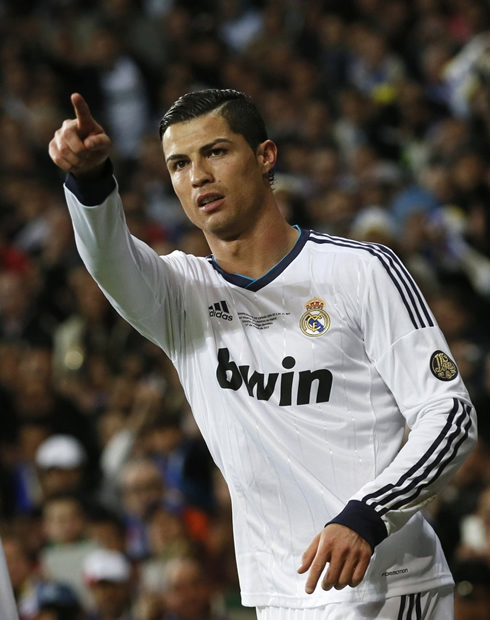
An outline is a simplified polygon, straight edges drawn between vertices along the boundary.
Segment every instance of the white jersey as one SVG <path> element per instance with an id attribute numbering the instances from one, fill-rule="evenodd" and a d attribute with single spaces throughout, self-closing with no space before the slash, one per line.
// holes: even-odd
<path id="1" fill-rule="evenodd" d="M 87 267 L 118 312 L 169 355 L 178 372 L 196 420 L 213 457 L 228 483 L 232 500 L 235 544 L 243 604 L 253 606 L 314 607 L 337 601 L 372 601 L 452 584 L 452 579 L 437 537 L 419 511 L 450 478 L 474 444 L 476 432 L 473 408 L 442 334 L 412 278 L 390 249 L 302 230 L 292 251 L 259 280 L 224 272 L 212 258 L 198 258 L 176 251 L 162 258 L 129 234 L 113 179 L 83 185 L 68 177 L 66 193 L 79 251 Z M 352 527 L 376 548 L 364 580 L 359 587 L 305 594 L 306 575 L 296 574 L 302 555 L 315 535 L 331 520 Z M 408 441 L 402 448 L 405 423 L 412 429 Z"/>

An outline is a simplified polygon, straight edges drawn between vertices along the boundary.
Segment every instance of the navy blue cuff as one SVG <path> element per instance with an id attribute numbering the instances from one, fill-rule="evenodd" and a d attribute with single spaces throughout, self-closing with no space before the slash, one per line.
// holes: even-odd
<path id="1" fill-rule="evenodd" d="M 65 186 L 76 196 L 80 203 L 86 206 L 96 206 L 104 202 L 109 195 L 113 192 L 116 187 L 116 182 L 113 176 L 113 168 L 111 160 L 107 158 L 103 169 L 99 178 L 95 179 L 82 179 L 74 177 L 72 174 L 68 174 L 65 181 Z"/>
<path id="2" fill-rule="evenodd" d="M 343 525 L 353 530 L 369 543 L 374 551 L 374 548 L 385 539 L 388 535 L 385 524 L 376 511 L 363 502 L 356 500 L 350 500 L 342 511 L 326 525 L 335 523 Z"/>

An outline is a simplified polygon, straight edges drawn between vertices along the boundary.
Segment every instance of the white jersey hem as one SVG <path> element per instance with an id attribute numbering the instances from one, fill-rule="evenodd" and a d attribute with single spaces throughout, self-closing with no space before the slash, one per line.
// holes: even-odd
<path id="1" fill-rule="evenodd" d="M 433 579 L 414 581 L 408 584 L 390 587 L 388 591 L 375 588 L 351 589 L 339 591 L 333 590 L 304 598 L 289 596 L 278 596 L 274 594 L 241 594 L 242 605 L 246 607 L 279 607 L 303 609 L 321 607 L 331 603 L 350 602 L 375 602 L 389 598 L 449 587 L 454 587 L 454 582 L 450 573 L 446 574 Z"/>

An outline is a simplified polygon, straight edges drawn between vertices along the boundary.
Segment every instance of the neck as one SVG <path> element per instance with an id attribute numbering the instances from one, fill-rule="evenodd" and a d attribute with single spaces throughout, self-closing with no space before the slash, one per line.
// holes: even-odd
<path id="1" fill-rule="evenodd" d="M 219 239 L 210 235 L 206 235 L 208 243 L 215 259 L 221 268 L 229 273 L 238 273 L 253 279 L 258 279 L 266 273 L 285 256 L 289 253 L 294 246 L 298 238 L 298 231 L 287 223 L 277 211 L 277 216 L 263 220 L 242 233 L 238 238 L 231 240 Z"/>

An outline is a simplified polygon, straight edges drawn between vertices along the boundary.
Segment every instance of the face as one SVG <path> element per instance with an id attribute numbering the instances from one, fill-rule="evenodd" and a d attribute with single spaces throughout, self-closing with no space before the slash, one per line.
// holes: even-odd
<path id="1" fill-rule="evenodd" d="M 184 523 L 180 517 L 162 509 L 154 513 L 148 527 L 148 536 L 150 548 L 153 554 L 163 554 L 179 546 L 182 547 L 186 545 L 186 537 Z"/>
<path id="2" fill-rule="evenodd" d="M 90 590 L 92 595 L 97 609 L 101 614 L 110 617 L 120 617 L 128 607 L 129 600 L 131 591 L 129 583 L 117 583 L 105 581 L 101 581 L 91 585 Z"/>
<path id="3" fill-rule="evenodd" d="M 163 480 L 157 468 L 150 465 L 142 463 L 143 464 L 136 464 L 125 471 L 122 480 L 123 502 L 127 511 L 144 519 L 147 515 L 150 509 L 157 505 L 162 500 L 164 492 Z"/>
<path id="4" fill-rule="evenodd" d="M 213 238 L 231 241 L 242 236 L 256 224 L 267 203 L 267 198 L 270 194 L 270 186 L 267 176 L 276 161 L 277 150 L 274 144 L 268 140 L 261 144 L 255 154 L 242 135 L 231 131 L 225 118 L 215 111 L 195 119 L 172 125 L 167 129 L 163 137 L 163 151 L 173 186 L 186 214 L 193 223 L 204 231 L 209 242 Z"/>
<path id="5" fill-rule="evenodd" d="M 52 542 L 56 542 L 60 544 L 74 542 L 78 540 L 82 537 L 85 526 L 85 520 L 79 505 L 74 501 L 61 499 L 56 501 L 52 501 L 45 507 L 44 516 L 44 526 L 47 537 Z"/>
<path id="6" fill-rule="evenodd" d="M 40 480 L 44 497 L 51 497 L 57 494 L 76 490 L 82 479 L 82 472 L 80 468 L 63 469 L 57 468 L 48 468 L 50 469 L 40 471 Z"/>
<path id="7" fill-rule="evenodd" d="M 205 617 L 210 605 L 210 592 L 203 574 L 199 566 L 191 560 L 184 560 L 170 571 L 167 596 L 166 600 L 169 610 L 182 620 L 190 620 Z"/>
<path id="8" fill-rule="evenodd" d="M 112 550 L 124 552 L 125 548 L 125 543 L 124 534 L 115 523 L 107 522 L 90 523 L 88 530 L 88 534 L 89 538 L 95 541 L 101 547 Z"/>

